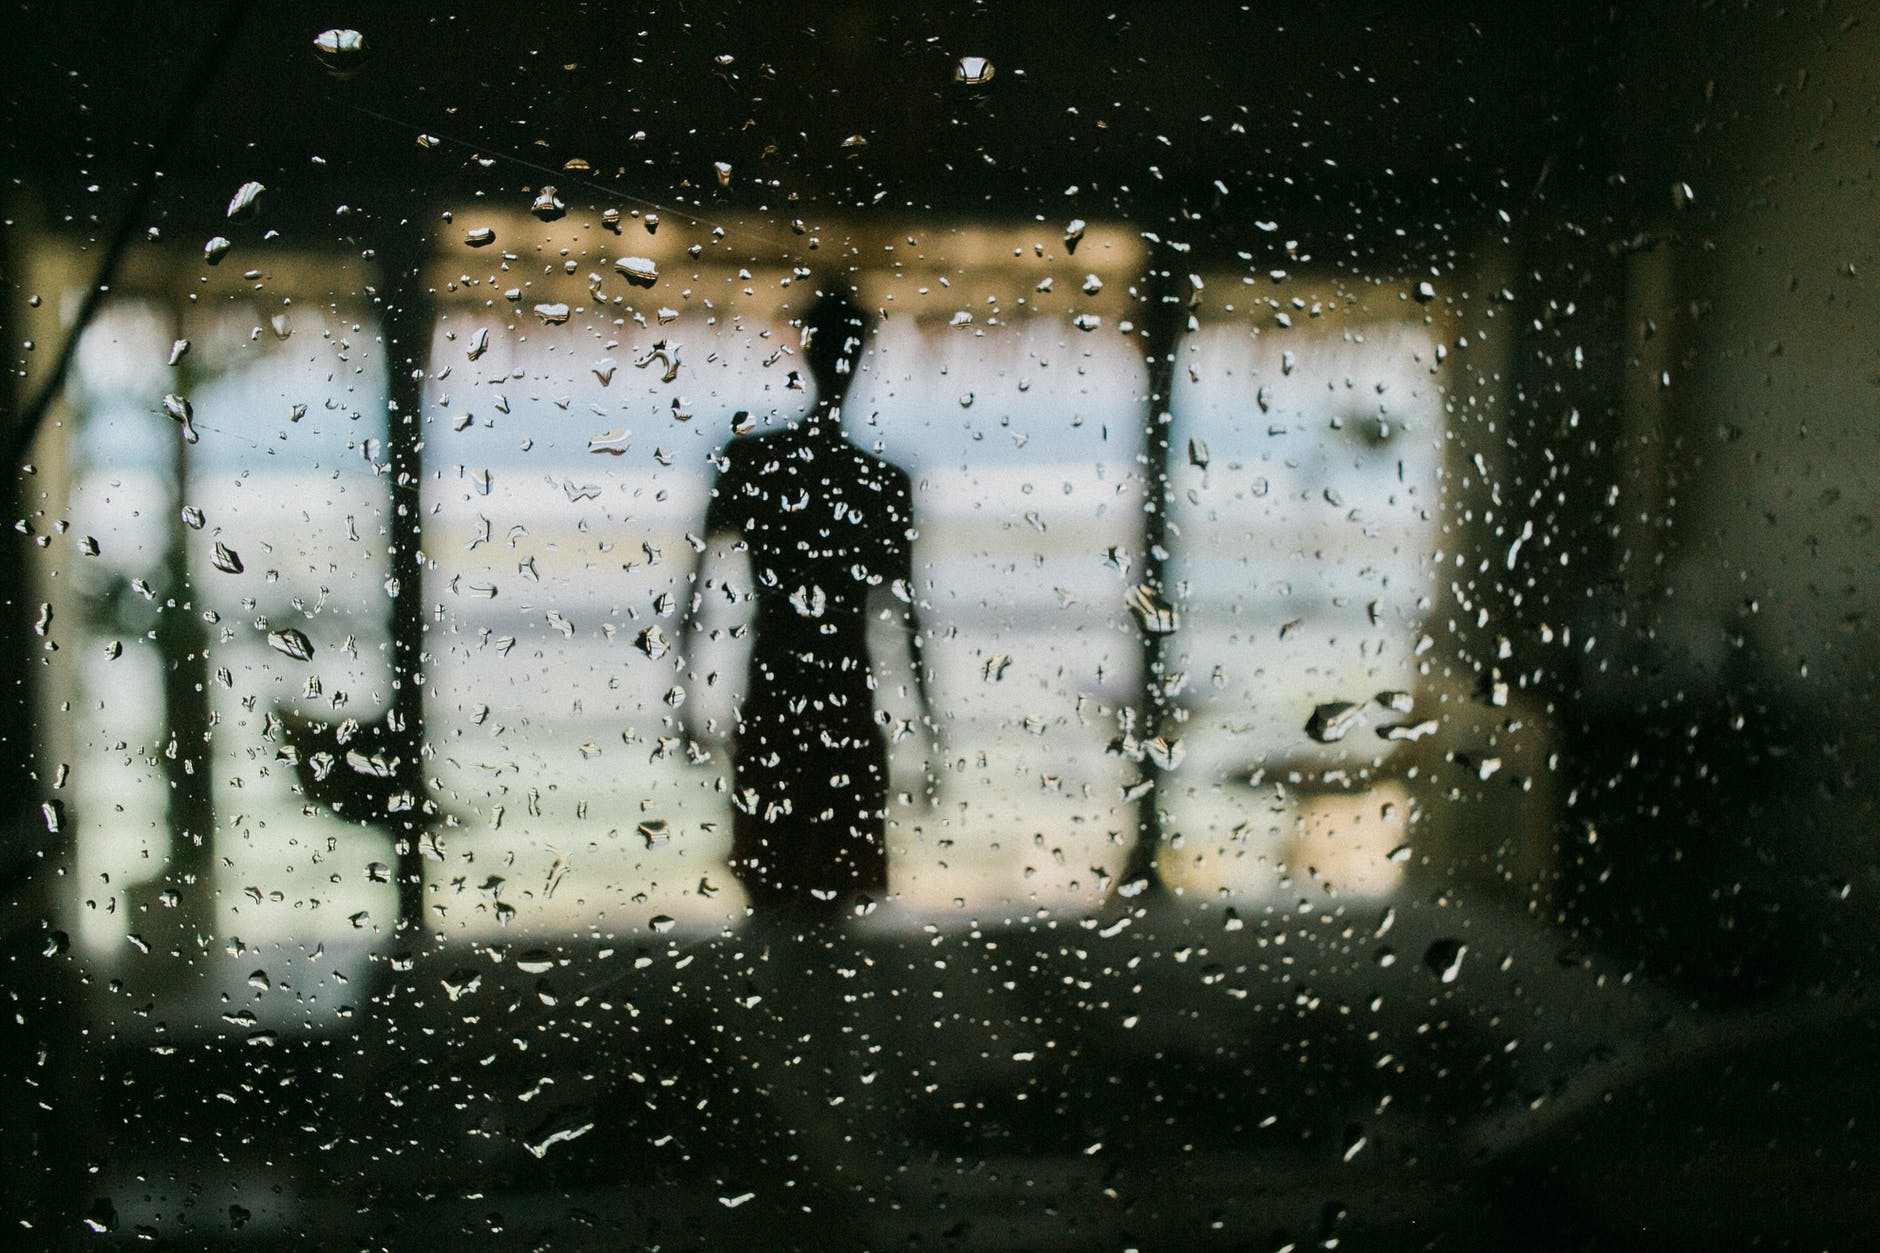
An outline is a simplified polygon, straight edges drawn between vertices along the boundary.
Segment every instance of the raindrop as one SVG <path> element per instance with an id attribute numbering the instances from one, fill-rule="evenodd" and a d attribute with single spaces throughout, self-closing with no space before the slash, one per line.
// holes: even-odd
<path id="1" fill-rule="evenodd" d="M 1173 770 L 1180 766 L 1186 755 L 1185 747 L 1179 738 L 1171 740 L 1161 736 L 1157 736 L 1144 743 L 1143 747 L 1147 758 L 1161 770 Z"/>
<path id="2" fill-rule="evenodd" d="M 960 57 L 956 65 L 954 77 L 957 82 L 972 85 L 982 84 L 989 81 L 994 77 L 996 70 L 992 62 L 983 56 L 968 55 Z"/>
<path id="3" fill-rule="evenodd" d="M 1160 635 L 1171 634 L 1180 628 L 1180 611 L 1168 603 L 1158 590 L 1148 584 L 1140 584 L 1129 591 L 1126 599 L 1129 607 L 1135 614 L 1142 628 L 1149 634 Z"/>
<path id="4" fill-rule="evenodd" d="M 825 612 L 827 604 L 827 595 L 820 586 L 806 587 L 799 586 L 790 596 L 790 603 L 802 617 L 821 618 Z"/>
<path id="5" fill-rule="evenodd" d="M 365 41 L 361 32 L 353 29 L 339 28 L 326 30 L 315 36 L 313 41 L 316 52 L 330 63 L 342 62 L 344 58 L 355 57 L 365 51 Z"/>
<path id="6" fill-rule="evenodd" d="M 267 634 L 267 643 L 278 652 L 293 659 L 305 661 L 311 659 L 314 653 L 314 647 L 305 634 L 294 628 L 284 628 Z"/>
<path id="7" fill-rule="evenodd" d="M 628 428 L 622 427 L 610 432 L 592 437 L 587 441 L 587 450 L 591 453 L 610 454 L 616 456 L 624 455 L 628 449 L 630 432 Z"/>
<path id="8" fill-rule="evenodd" d="M 199 442 L 199 435 L 192 424 L 193 410 L 187 399 L 173 393 L 164 395 L 162 403 L 165 412 L 180 425 L 185 442 L 193 445 Z"/>
<path id="9" fill-rule="evenodd" d="M 655 262 L 645 257 L 629 256 L 615 261 L 615 268 L 630 284 L 641 287 L 652 287 L 658 280 L 658 271 Z"/>
<path id="10" fill-rule="evenodd" d="M 1424 961 L 1427 968 L 1446 984 L 1455 982 L 1458 977 L 1468 946 L 1452 938 L 1438 938 L 1429 945 L 1424 954 Z"/>
<path id="11" fill-rule="evenodd" d="M 253 211 L 259 196 L 266 190 L 260 182 L 248 181 L 240 186 L 228 204 L 226 216 L 231 219 L 246 215 Z"/>
<path id="12" fill-rule="evenodd" d="M 1355 724 L 1362 711 L 1362 705 L 1347 701 L 1332 701 L 1315 707 L 1305 727 L 1306 733 L 1313 739 L 1322 743 L 1332 743 L 1341 740 Z"/>

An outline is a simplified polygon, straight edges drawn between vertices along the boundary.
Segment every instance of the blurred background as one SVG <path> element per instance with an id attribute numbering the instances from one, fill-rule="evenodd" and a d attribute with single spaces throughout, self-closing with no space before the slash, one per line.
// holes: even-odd
<path id="1" fill-rule="evenodd" d="M 1868 1248 L 1875 1175 L 1876 752 L 1875 215 L 1880 34 L 1857 6 L 1694 5 L 1634 13 L 1531 4 L 1083 7 L 473 3 L 431 13 L 236 1 L 193 8 L 18 6 L 8 58 L 0 249 L 7 556 L 0 630 L 3 1212 L 18 1248 L 143 1241 L 179 1247 L 1105 1248 Z M 876 319 L 844 412 L 849 438 L 907 468 L 915 484 L 917 585 L 939 737 L 920 729 L 908 664 L 886 630 L 876 657 L 881 718 L 894 733 L 889 890 L 837 932 L 751 914 L 730 871 L 727 764 L 688 745 L 683 716 L 735 723 L 752 573 L 722 552 L 691 580 L 712 473 L 728 441 L 795 422 L 814 401 L 795 318 L 838 282 Z"/>

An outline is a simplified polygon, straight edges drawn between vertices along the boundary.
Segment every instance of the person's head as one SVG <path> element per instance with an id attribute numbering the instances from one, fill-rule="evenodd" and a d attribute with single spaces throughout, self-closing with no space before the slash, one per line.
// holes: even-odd
<path id="1" fill-rule="evenodd" d="M 816 402 L 819 408 L 838 406 L 847 390 L 860 355 L 867 325 L 866 316 L 852 298 L 847 283 L 839 283 L 821 290 L 800 319 L 804 335 L 803 354 L 816 387 Z"/>

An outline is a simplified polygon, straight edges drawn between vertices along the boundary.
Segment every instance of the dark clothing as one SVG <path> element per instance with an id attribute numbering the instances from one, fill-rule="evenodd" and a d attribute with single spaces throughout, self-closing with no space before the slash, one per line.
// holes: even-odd
<path id="1" fill-rule="evenodd" d="M 789 903 L 831 904 L 862 891 L 884 891 L 887 883 L 885 828 L 888 786 L 887 743 L 875 719 L 873 670 L 867 644 L 867 610 L 872 591 L 911 598 L 911 489 L 903 470 L 807 422 L 803 427 L 731 442 L 707 507 L 706 533 L 737 532 L 748 550 L 756 602 L 749 673 L 733 758 L 734 815 L 731 866 L 756 908 Z"/>

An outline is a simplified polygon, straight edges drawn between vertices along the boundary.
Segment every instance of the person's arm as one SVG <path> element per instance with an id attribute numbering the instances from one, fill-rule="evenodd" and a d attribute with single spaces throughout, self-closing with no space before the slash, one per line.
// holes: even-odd
<path id="1" fill-rule="evenodd" d="M 730 464 L 726 461 L 724 469 L 714 472 L 701 525 L 702 546 L 694 550 L 688 544 L 689 558 L 686 573 L 679 590 L 681 610 L 673 646 L 680 664 L 680 673 L 689 675 L 696 634 L 702 629 L 700 616 L 705 590 L 704 580 L 714 541 L 735 530 L 730 517 L 727 492 Z M 681 728 L 690 743 L 708 751 L 725 737 L 713 735 L 699 716 L 700 703 L 695 695 L 681 706 Z"/>
<path id="2" fill-rule="evenodd" d="M 935 715 L 931 695 L 931 682 L 925 657 L 925 631 L 913 569 L 912 548 L 916 533 L 913 521 L 911 486 L 903 473 L 898 484 L 894 509 L 901 532 L 892 550 L 890 583 L 900 607 L 899 619 L 906 636 L 909 663 L 914 684 L 918 721 L 925 737 L 924 798 L 930 805 L 938 800 L 939 772 L 943 767 L 941 726 Z"/>

